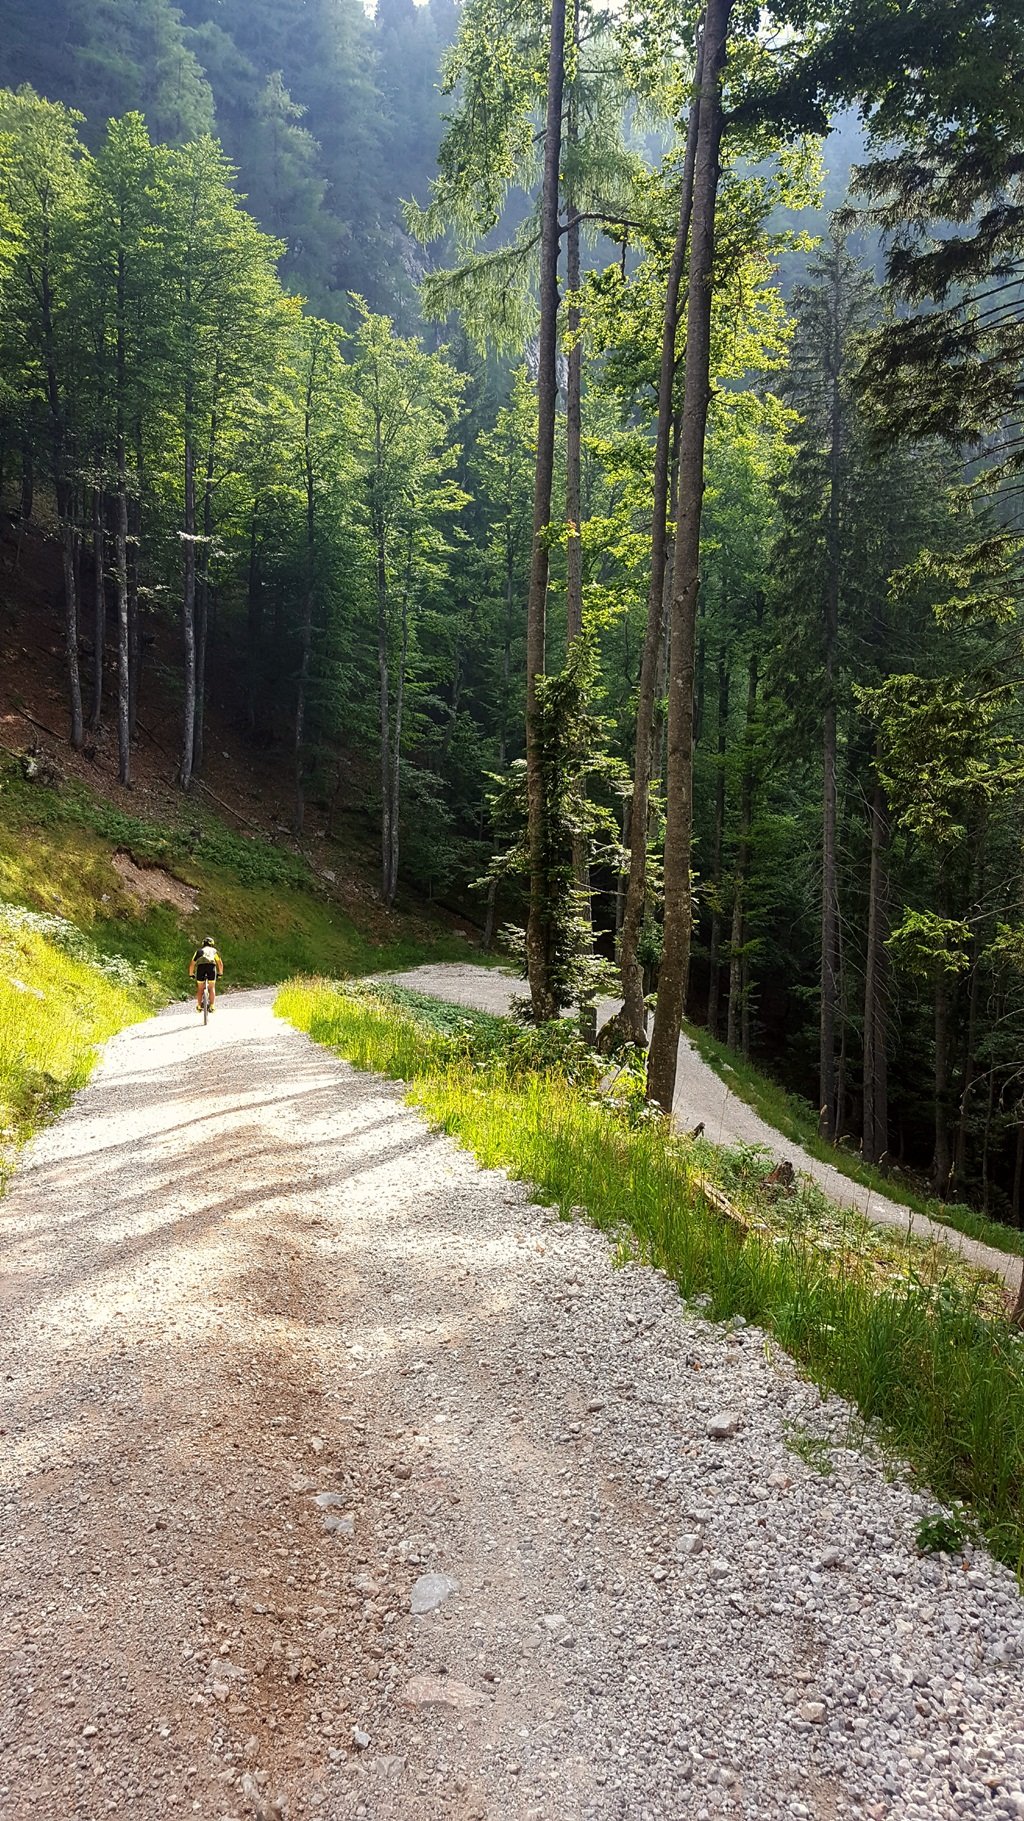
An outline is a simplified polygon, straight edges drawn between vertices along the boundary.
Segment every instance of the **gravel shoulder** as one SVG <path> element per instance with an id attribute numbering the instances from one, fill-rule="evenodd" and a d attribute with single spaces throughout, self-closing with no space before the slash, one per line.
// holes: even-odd
<path id="1" fill-rule="evenodd" d="M 967 1563 L 918 1559 L 912 1539 L 925 1504 L 896 1474 L 851 1445 L 850 1411 L 820 1398 L 762 1333 L 709 1325 L 649 1269 L 615 1269 L 605 1240 L 584 1225 L 564 1224 L 424 1125 L 393 1085 L 358 1073 L 273 1018 L 270 993 L 225 994 L 208 1029 L 180 1005 L 118 1036 L 75 1106 L 31 1146 L 0 1210 L 4 1302 L 0 1479 L 0 1805 L 15 1821 L 107 1816 L 416 1821 L 693 1821 L 856 1816 L 907 1821 L 1024 1817 L 1024 1608 L 1011 1575 L 980 1551 Z"/>
<path id="2" fill-rule="evenodd" d="M 811 1176 L 834 1203 L 854 1208 L 878 1226 L 895 1228 L 941 1244 L 969 1262 L 1000 1276 L 1015 1295 L 1020 1286 L 1024 1261 L 973 1239 L 855 1181 L 781 1134 L 724 1083 L 684 1035 L 680 1040 L 673 1115 L 680 1128 L 691 1131 L 702 1122 L 708 1138 L 717 1143 L 763 1146 L 778 1159 L 787 1159 L 795 1169 Z M 498 970 L 459 963 L 429 965 L 389 976 L 397 983 L 480 1010 L 505 1014 L 513 998 L 524 993 L 523 981 Z M 606 1000 L 599 1003 L 599 1020 L 602 1024 L 617 1008 L 616 1001 Z"/>

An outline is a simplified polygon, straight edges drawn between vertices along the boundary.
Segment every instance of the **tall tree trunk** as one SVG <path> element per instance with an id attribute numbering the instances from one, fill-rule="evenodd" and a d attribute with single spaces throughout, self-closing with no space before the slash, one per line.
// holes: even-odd
<path id="1" fill-rule="evenodd" d="M 296 690 L 294 746 L 294 788 L 295 794 L 293 824 L 296 834 L 301 834 L 304 825 L 305 803 L 303 768 L 307 699 L 311 660 L 315 588 L 316 493 L 312 443 L 312 415 L 317 352 L 314 347 L 308 372 L 304 419 L 304 468 L 306 501 L 305 552 L 305 581 L 301 627 L 300 659 Z"/>
<path id="2" fill-rule="evenodd" d="M 98 731 L 101 725 L 103 701 L 103 677 L 105 650 L 106 602 L 104 497 L 102 488 L 97 484 L 92 491 L 94 617 L 94 652 L 93 695 L 90 725 L 93 731 Z"/>
<path id="3" fill-rule="evenodd" d="M 211 417 L 210 433 L 205 468 L 203 502 L 203 534 L 202 555 L 197 577 L 196 654 L 196 689 L 193 764 L 194 774 L 200 774 L 203 765 L 204 751 L 206 685 L 210 593 L 209 574 L 213 519 L 213 483 L 216 461 L 217 416 L 215 411 Z"/>
<path id="4" fill-rule="evenodd" d="M 184 452 L 183 584 L 182 595 L 183 674 L 184 688 L 182 753 L 178 781 L 183 791 L 189 791 L 193 774 L 196 685 L 196 521 L 195 498 L 195 450 L 190 429 L 186 429 Z M 191 416 L 191 408 L 186 407 L 186 424 Z"/>
<path id="5" fill-rule="evenodd" d="M 49 414 L 54 489 L 61 539 L 64 594 L 64 623 L 70 721 L 70 741 L 73 748 L 80 749 L 84 739 L 84 727 L 78 644 L 79 637 L 75 511 L 75 485 L 73 481 L 69 426 L 58 375 L 51 270 L 51 233 L 48 217 L 43 226 L 40 264 L 39 291 L 47 403 Z"/>
<path id="6" fill-rule="evenodd" d="M 391 737 L 390 684 L 390 633 L 388 603 L 386 552 L 383 524 L 375 506 L 376 568 L 377 590 L 380 759 L 381 806 L 382 811 L 381 846 L 381 873 L 382 897 L 387 903 L 390 883 L 390 859 L 392 848 L 390 819 Z"/>
<path id="7" fill-rule="evenodd" d="M 115 441 L 116 487 L 114 530 L 114 556 L 118 651 L 117 704 L 119 781 L 126 787 L 131 784 L 131 735 L 133 726 L 131 668 L 131 619 L 129 601 L 128 543 L 129 515 L 126 422 L 127 335 L 126 329 L 127 277 L 125 249 L 121 240 L 118 247 L 115 293 Z"/>
<path id="8" fill-rule="evenodd" d="M 516 551 L 510 538 L 506 543 L 505 620 L 502 654 L 502 686 L 500 715 L 498 731 L 498 773 L 503 775 L 508 762 L 508 735 L 511 686 L 511 652 L 516 566 Z M 497 908 L 497 879 L 492 876 L 488 886 L 483 943 L 485 950 L 491 950 L 495 936 Z"/>
<path id="9" fill-rule="evenodd" d="M 679 493 L 671 615 L 668 758 L 664 876 L 664 945 L 647 1079 L 648 1096 L 667 1111 L 672 1106 L 685 987 L 688 975 L 692 918 L 691 861 L 692 840 L 694 664 L 706 428 L 710 397 L 710 346 L 716 210 L 723 117 L 721 83 L 732 0 L 708 0 L 696 155 L 688 293 L 684 400 L 680 436 Z"/>
<path id="10" fill-rule="evenodd" d="M 566 412 L 566 457 L 567 581 L 566 590 L 567 646 L 581 636 L 583 623 L 583 577 L 581 527 L 582 505 L 582 369 L 581 312 L 578 299 L 581 285 L 581 232 L 578 206 L 571 185 L 567 186 L 566 271 L 570 301 L 567 314 L 568 342 Z M 579 136 L 578 102 L 580 22 L 580 0 L 572 0 L 572 47 L 575 75 L 570 90 L 566 115 L 567 150 L 570 166 L 574 168 Z M 573 837 L 573 873 L 585 917 L 590 921 L 590 889 L 589 846 L 586 836 L 580 832 Z"/>
<path id="11" fill-rule="evenodd" d="M 749 988 L 748 970 L 745 964 L 746 920 L 746 897 L 751 856 L 754 782 L 754 737 L 759 681 L 759 651 L 756 644 L 749 659 L 742 767 L 740 783 L 740 822 L 734 882 L 730 939 L 729 994 L 727 1016 L 727 1044 L 733 1049 L 744 1046 L 744 1054 L 749 1048 L 749 1019 L 745 1011 Z M 760 629 L 761 607 L 759 603 L 757 624 Z"/>
<path id="12" fill-rule="evenodd" d="M 995 1071 L 991 1067 L 988 1072 L 988 1086 L 986 1110 L 982 1141 L 982 1207 L 986 1214 L 990 1213 L 991 1199 L 991 1181 L 990 1170 L 991 1140 L 995 1109 Z"/>
<path id="13" fill-rule="evenodd" d="M 21 465 L 19 510 L 22 521 L 27 522 L 32 519 L 34 502 L 34 462 L 32 444 L 27 431 L 23 431 L 21 442 Z"/>
<path id="14" fill-rule="evenodd" d="M 119 779 L 125 787 L 131 784 L 131 720 L 130 631 L 128 565 L 128 487 L 124 435 L 120 433 L 117 444 L 117 482 L 115 536 L 115 587 L 118 635 L 118 735 Z"/>
<path id="15" fill-rule="evenodd" d="M 76 581 L 76 538 L 72 489 L 62 486 L 58 490 L 58 510 L 61 522 L 62 557 L 65 609 L 65 637 L 71 728 L 70 740 L 73 748 L 80 749 L 84 739 L 84 726 L 78 646 L 78 597 Z"/>
<path id="16" fill-rule="evenodd" d="M 567 578 L 566 593 L 567 641 L 571 643 L 582 632 L 582 552 L 580 530 L 581 521 L 582 367 L 581 316 L 579 297 L 581 282 L 581 233 L 578 207 L 571 182 L 567 187 L 566 274 L 570 299 L 567 314 L 567 335 L 568 341 L 566 409 L 566 460 Z M 575 178 L 575 160 L 578 153 L 579 124 L 578 109 L 580 14 L 579 0 L 572 0 L 572 50 L 574 70 L 566 114 L 567 157 Z"/>
<path id="17" fill-rule="evenodd" d="M 551 976 L 555 908 L 551 903 L 553 859 L 549 852 L 546 762 L 541 735 L 538 682 L 546 670 L 546 602 L 548 575 L 547 529 L 551 516 L 557 398 L 557 343 L 559 228 L 559 188 L 565 36 L 565 0 L 551 0 L 539 278 L 538 413 L 531 566 L 527 616 L 526 739 L 530 899 L 526 941 L 526 957 L 534 1020 L 540 1024 L 558 1012 Z"/>
<path id="18" fill-rule="evenodd" d="M 1022 1223 L 1022 1189 L 1024 1189 L 1024 1103 L 1017 1101 L 1017 1119 L 1018 1119 L 1011 1204 L 1011 1220 L 1015 1226 L 1020 1227 Z"/>
<path id="19" fill-rule="evenodd" d="M 262 586 L 260 570 L 260 554 L 257 530 L 259 502 L 256 498 L 253 507 L 250 530 L 246 604 L 247 608 L 247 654 L 246 719 L 250 734 L 256 734 L 259 723 L 259 676 L 262 636 Z"/>
<path id="20" fill-rule="evenodd" d="M 130 501 L 128 567 L 129 657 L 130 685 L 129 720 L 131 739 L 136 737 L 142 674 L 143 646 L 141 632 L 141 605 L 140 601 L 143 479 L 143 435 L 141 422 L 137 420 L 135 428 L 135 465 L 134 492 Z"/>
<path id="21" fill-rule="evenodd" d="M 643 972 L 636 955 L 646 907 L 649 799 L 659 667 L 664 644 L 666 609 L 667 528 L 680 289 L 686 264 L 692 210 L 705 40 L 704 29 L 699 27 L 694 92 L 690 107 L 686 148 L 680 186 L 679 213 L 663 314 L 654 474 L 651 562 L 647 618 L 639 682 L 630 823 L 630 864 L 623 915 L 619 955 L 623 1005 L 619 1020 L 623 1037 L 640 1046 L 647 1041 Z"/>
<path id="22" fill-rule="evenodd" d="M 819 1120 L 821 1135 L 831 1140 L 836 1134 L 836 1028 L 839 997 L 838 985 L 837 748 L 837 690 L 840 571 L 842 436 L 841 376 L 843 353 L 839 295 L 835 297 L 832 315 L 831 386 L 829 441 L 829 499 L 827 529 L 827 563 L 823 631 L 825 694 L 823 726 L 822 869 L 822 905 L 820 961 Z"/>
<path id="23" fill-rule="evenodd" d="M 968 997 L 968 1012 L 963 1046 L 962 1087 L 951 1181 L 962 1196 L 966 1172 L 970 1133 L 971 1102 L 978 1070 L 977 1041 L 982 984 L 981 954 L 984 928 L 986 826 L 983 818 L 975 830 L 972 845 L 972 875 L 974 883 L 974 904 L 971 922 L 970 981 Z"/>
<path id="24" fill-rule="evenodd" d="M 943 971 L 937 976 L 934 992 L 934 1032 L 935 1054 L 934 1079 L 934 1148 L 932 1168 L 932 1186 L 935 1193 L 941 1197 L 945 1196 L 948 1188 L 951 1166 L 951 1154 L 948 1109 L 950 1026 L 950 1000 L 948 975 Z"/>
<path id="25" fill-rule="evenodd" d="M 718 661 L 718 696 L 717 763 L 715 785 L 715 815 L 712 860 L 712 911 L 709 953 L 709 971 L 707 1013 L 707 1027 L 712 1036 L 718 1036 L 720 985 L 720 959 L 722 924 L 722 865 L 726 796 L 726 765 L 730 679 L 726 654 L 723 649 Z"/>
<path id="26" fill-rule="evenodd" d="M 866 1162 L 878 1163 L 888 1152 L 887 1031 L 886 1004 L 887 960 L 886 942 L 889 934 L 889 886 L 887 861 L 889 838 L 889 810 L 884 786 L 876 774 L 871 809 L 871 840 L 863 1024 L 863 1124 L 862 1153 Z"/>
<path id="27" fill-rule="evenodd" d="M 391 760 L 389 784 L 389 849 L 387 859 L 387 888 L 386 901 L 389 907 L 393 905 L 397 891 L 399 863 L 401 748 L 405 678 L 407 665 L 409 626 L 409 575 L 402 604 L 400 653 L 395 689 L 395 708 L 391 747 Z"/>

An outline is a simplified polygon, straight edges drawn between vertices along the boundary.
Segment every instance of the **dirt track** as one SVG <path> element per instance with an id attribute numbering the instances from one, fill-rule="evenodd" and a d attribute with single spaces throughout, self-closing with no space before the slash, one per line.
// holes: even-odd
<path id="1" fill-rule="evenodd" d="M 809 1174 L 836 1204 L 857 1209 L 878 1226 L 894 1227 L 939 1243 L 975 1264 L 1000 1276 L 1016 1296 L 1024 1266 L 1022 1260 L 968 1237 L 862 1185 L 783 1136 L 728 1087 L 684 1036 L 680 1040 L 673 1115 L 682 1130 L 692 1131 L 700 1122 L 711 1142 L 763 1146 L 778 1159 L 786 1158 L 796 1170 Z M 483 1010 L 505 1014 L 513 997 L 524 993 L 524 982 L 503 972 L 468 964 L 428 965 L 391 977 L 410 987 Z M 601 1002 L 601 1021 L 615 1009 L 612 1001 Z"/>
<path id="2" fill-rule="evenodd" d="M 1024 1816 L 1023 1613 L 1011 1577 L 980 1554 L 969 1567 L 918 1560 L 912 1542 L 923 1501 L 844 1443 L 847 1412 L 821 1402 L 764 1336 L 706 1324 L 651 1271 L 614 1269 L 604 1242 L 584 1226 L 565 1225 L 423 1126 L 393 1087 L 357 1074 L 272 1018 L 268 993 L 226 995 L 208 1030 L 183 1006 L 115 1038 L 90 1089 L 30 1150 L 0 1211 L 2 1285 L 0 1515 L 0 1812 L 16 1821 L 110 1816 L 411 1821 L 680 1821 L 684 1818 Z M 827 1479 L 786 1441 L 797 1433 L 832 1460 Z"/>

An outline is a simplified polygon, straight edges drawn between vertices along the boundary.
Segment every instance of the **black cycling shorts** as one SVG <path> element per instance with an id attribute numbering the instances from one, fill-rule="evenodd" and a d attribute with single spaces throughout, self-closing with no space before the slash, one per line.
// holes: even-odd
<path id="1" fill-rule="evenodd" d="M 212 981 L 216 979 L 217 975 L 217 970 L 215 964 L 201 963 L 197 965 L 195 978 L 199 981 Z"/>

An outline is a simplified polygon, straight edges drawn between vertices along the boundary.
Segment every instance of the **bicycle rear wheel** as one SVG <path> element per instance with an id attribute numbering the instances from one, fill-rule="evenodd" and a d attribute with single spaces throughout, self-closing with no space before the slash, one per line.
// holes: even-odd
<path id="1" fill-rule="evenodd" d="M 205 1026 L 208 1021 L 210 998 L 210 991 L 209 982 L 204 983 L 203 996 L 203 1021 Z"/>

